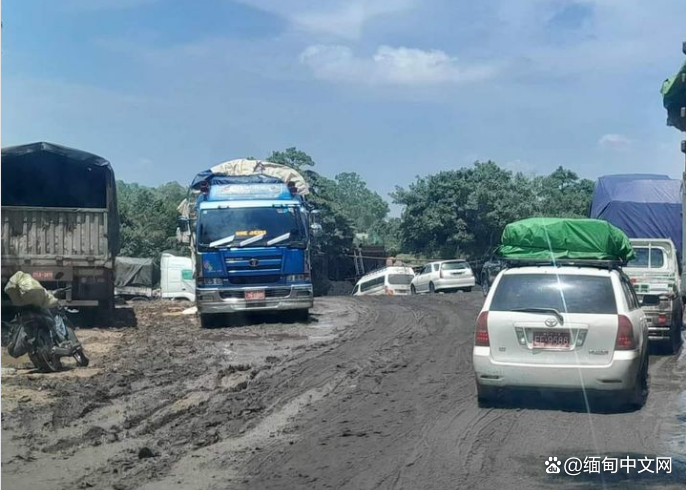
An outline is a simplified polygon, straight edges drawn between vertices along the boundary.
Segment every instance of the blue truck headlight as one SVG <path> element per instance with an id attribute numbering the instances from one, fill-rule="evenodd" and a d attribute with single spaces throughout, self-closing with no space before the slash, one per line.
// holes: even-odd
<path id="1" fill-rule="evenodd" d="M 222 285 L 222 279 L 220 278 L 204 278 L 204 284 L 210 286 L 218 286 Z"/>
<path id="2" fill-rule="evenodd" d="M 305 274 L 292 274 L 286 276 L 286 282 L 293 282 L 304 281 L 310 278 Z"/>

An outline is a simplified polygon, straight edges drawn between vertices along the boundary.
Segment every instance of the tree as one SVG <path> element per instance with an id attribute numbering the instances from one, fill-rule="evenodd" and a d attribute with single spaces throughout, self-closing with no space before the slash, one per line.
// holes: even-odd
<path id="1" fill-rule="evenodd" d="M 293 168 L 298 171 L 304 170 L 304 167 L 310 167 L 315 165 L 315 163 L 311 157 L 306 153 L 297 149 L 295 146 L 282 151 L 273 151 L 271 155 L 267 157 L 266 161 L 286 165 Z"/>
<path id="2" fill-rule="evenodd" d="M 373 245 L 383 245 L 389 255 L 396 255 L 402 252 L 402 248 L 400 231 L 401 219 L 399 218 L 391 218 L 377 221 L 373 224 L 368 233 L 368 242 Z"/>
<path id="3" fill-rule="evenodd" d="M 548 176 L 530 179 L 520 173 L 513 173 L 503 169 L 493 162 L 475 162 L 474 167 L 442 172 L 423 178 L 419 178 L 406 189 L 398 187 L 392 197 L 396 203 L 404 206 L 399 229 L 402 247 L 407 251 L 445 258 L 451 258 L 462 255 L 474 257 L 483 255 L 497 243 L 506 223 L 537 215 L 556 216 L 584 216 L 593 191 L 593 182 L 585 180 L 580 180 L 576 174 L 561 167 Z"/>
<path id="4" fill-rule="evenodd" d="M 354 226 L 356 232 L 361 233 L 367 233 L 375 223 L 385 218 L 389 211 L 388 205 L 380 195 L 375 192 L 368 189 L 366 184 L 357 173 L 351 172 L 339 173 L 335 178 L 334 199 L 339 205 L 342 212 Z"/>
<path id="5" fill-rule="evenodd" d="M 576 173 L 560 166 L 548 176 L 534 178 L 533 183 L 539 205 L 539 214 L 544 215 L 564 217 L 583 217 L 588 216 L 594 185 L 593 181 L 586 179 L 580 179 Z"/>
<path id="6" fill-rule="evenodd" d="M 122 181 L 117 181 L 117 195 L 121 226 L 121 248 L 120 255 L 125 256 L 158 258 L 163 250 L 177 249 L 175 234 L 178 218 L 177 206 L 186 197 L 186 190 L 176 182 L 171 182 L 155 188 L 143 186 L 135 183 L 126 183 Z"/>

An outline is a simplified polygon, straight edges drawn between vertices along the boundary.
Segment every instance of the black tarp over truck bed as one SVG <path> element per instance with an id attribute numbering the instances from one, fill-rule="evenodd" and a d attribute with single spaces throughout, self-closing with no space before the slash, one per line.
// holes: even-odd
<path id="1" fill-rule="evenodd" d="M 117 206 L 115 177 L 110 163 L 102 157 L 83 151 L 43 142 L 2 149 L 1 180 L 2 202 L 2 278 L 3 284 L 16 269 L 29 272 L 49 288 L 54 285 L 57 273 L 61 273 L 60 286 L 71 283 L 72 288 L 70 304 L 111 306 L 113 299 L 113 272 L 114 260 L 119 250 L 119 219 Z"/>

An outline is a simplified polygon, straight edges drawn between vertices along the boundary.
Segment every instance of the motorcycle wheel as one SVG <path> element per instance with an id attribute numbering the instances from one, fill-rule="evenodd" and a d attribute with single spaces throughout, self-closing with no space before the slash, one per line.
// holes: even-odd
<path id="1" fill-rule="evenodd" d="M 62 371 L 62 364 L 60 358 L 52 352 L 53 347 L 55 344 L 49 333 L 44 330 L 40 330 L 36 333 L 36 337 L 34 343 L 34 350 L 28 353 L 30 359 L 36 368 L 45 373 Z"/>
<path id="2" fill-rule="evenodd" d="M 83 367 L 87 367 L 89 364 L 89 359 L 85 354 L 83 350 L 84 349 L 79 349 L 73 356 L 76 361 L 78 366 Z"/>

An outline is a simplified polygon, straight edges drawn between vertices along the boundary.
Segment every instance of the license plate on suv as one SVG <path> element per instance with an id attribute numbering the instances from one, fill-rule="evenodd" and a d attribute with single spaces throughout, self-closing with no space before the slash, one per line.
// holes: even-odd
<path id="1" fill-rule="evenodd" d="M 570 333 L 568 332 L 534 331 L 533 340 L 533 348 L 553 348 L 564 349 L 570 347 Z"/>
<path id="2" fill-rule="evenodd" d="M 246 291 L 245 294 L 245 299 L 248 300 L 264 300 L 265 298 L 265 291 L 263 290 L 256 290 L 254 291 Z"/>

